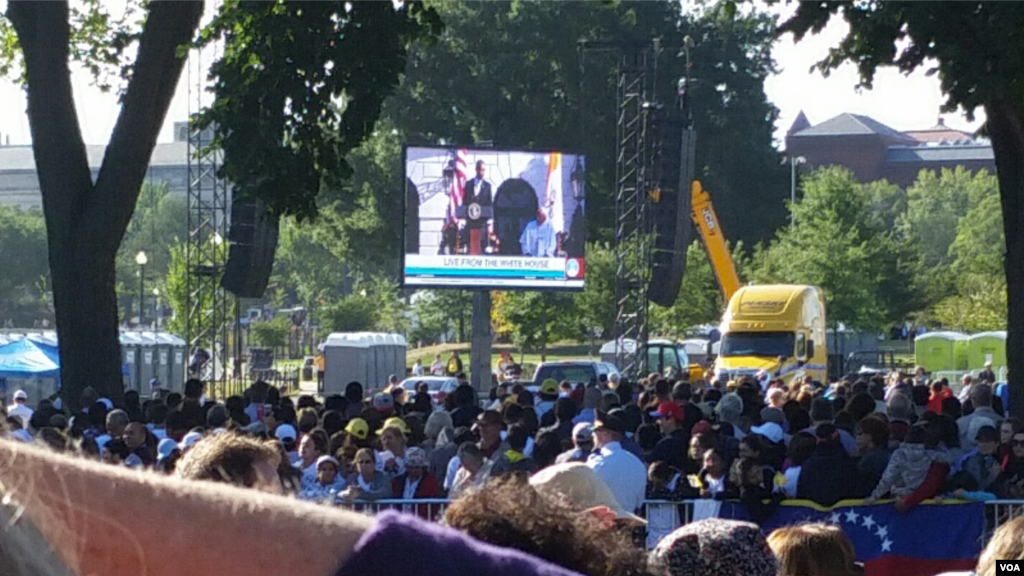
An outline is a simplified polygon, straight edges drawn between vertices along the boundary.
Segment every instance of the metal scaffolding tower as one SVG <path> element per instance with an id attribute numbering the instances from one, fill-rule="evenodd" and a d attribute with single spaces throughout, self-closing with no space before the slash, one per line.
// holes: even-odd
<path id="1" fill-rule="evenodd" d="M 626 374 L 635 375 L 644 373 L 646 363 L 642 353 L 648 334 L 648 306 L 647 291 L 651 269 L 650 201 L 647 190 L 648 167 L 650 147 L 648 141 L 648 114 L 651 107 L 649 99 L 654 90 L 648 84 L 648 78 L 657 58 L 657 46 L 622 47 L 618 54 L 617 88 L 616 192 L 615 197 L 615 253 L 617 265 L 614 288 L 617 306 L 615 322 L 616 363 Z M 633 340 L 637 346 L 627 346 L 625 340 Z"/>
<path id="2" fill-rule="evenodd" d="M 190 355 L 197 348 L 205 350 L 211 358 L 197 376 L 211 384 L 207 392 L 216 398 L 219 389 L 223 394 L 229 375 L 227 368 L 230 302 L 225 290 L 219 284 L 228 254 L 227 234 L 229 213 L 229 193 L 225 182 L 217 177 L 221 153 L 206 150 L 212 139 L 212 130 L 199 131 L 190 127 L 188 138 L 188 178 L 187 187 L 188 209 L 188 238 L 186 246 L 187 286 L 186 324 Z M 203 63 L 203 50 L 193 49 L 188 58 L 188 110 L 190 119 L 203 108 L 207 73 Z M 214 46 L 206 50 L 211 59 L 218 47 Z"/>

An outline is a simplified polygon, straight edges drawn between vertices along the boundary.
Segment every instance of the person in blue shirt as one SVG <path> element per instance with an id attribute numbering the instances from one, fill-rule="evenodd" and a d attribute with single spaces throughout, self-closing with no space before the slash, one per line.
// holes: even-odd
<path id="1" fill-rule="evenodd" d="M 524 256 L 545 257 L 553 257 L 557 246 L 554 229 L 543 210 L 538 210 L 535 220 L 527 224 L 520 237 L 520 247 Z"/>

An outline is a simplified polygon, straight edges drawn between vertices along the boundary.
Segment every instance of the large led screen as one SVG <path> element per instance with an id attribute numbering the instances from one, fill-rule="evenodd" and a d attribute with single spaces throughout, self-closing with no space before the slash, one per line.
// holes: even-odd
<path id="1" fill-rule="evenodd" d="M 404 280 L 406 286 L 510 289 L 515 288 L 583 289 L 585 272 L 584 157 L 555 151 L 532 151 L 447 147 L 405 146 L 403 157 L 406 193 Z"/>

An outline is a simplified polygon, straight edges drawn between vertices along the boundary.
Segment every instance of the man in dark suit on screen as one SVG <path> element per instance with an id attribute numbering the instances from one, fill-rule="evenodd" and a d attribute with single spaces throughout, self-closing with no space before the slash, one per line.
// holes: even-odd
<path id="1" fill-rule="evenodd" d="M 486 170 L 484 162 L 481 160 L 476 162 L 476 177 L 465 183 L 463 205 L 468 206 L 476 204 L 483 208 L 488 208 L 492 206 L 492 193 L 490 183 L 484 179 Z M 467 225 L 470 241 L 470 253 L 483 254 L 488 245 L 489 227 L 489 218 L 481 218 L 476 220 L 468 220 Z"/>

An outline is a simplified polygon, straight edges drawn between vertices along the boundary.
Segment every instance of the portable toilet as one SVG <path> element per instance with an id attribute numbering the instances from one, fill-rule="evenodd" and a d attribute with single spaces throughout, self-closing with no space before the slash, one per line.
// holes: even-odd
<path id="1" fill-rule="evenodd" d="M 370 355 L 370 339 L 366 337 L 365 333 L 333 333 L 328 336 L 323 346 L 325 372 L 323 395 L 344 394 L 346 385 L 352 381 L 358 381 L 363 385 L 364 390 L 372 388 L 368 367 Z"/>
<path id="2" fill-rule="evenodd" d="M 170 356 L 171 361 L 170 378 L 166 386 L 170 391 L 182 393 L 184 383 L 187 378 L 187 343 L 184 339 L 172 334 L 165 334 L 172 340 Z"/>
<path id="3" fill-rule="evenodd" d="M 157 364 L 159 359 L 157 355 L 158 349 L 157 339 L 154 332 L 143 331 L 138 333 L 140 341 L 140 352 L 142 361 L 139 365 L 139 369 L 138 373 L 139 377 L 136 389 L 143 394 L 147 394 L 150 392 L 149 383 L 153 378 L 158 378 Z"/>
<path id="4" fill-rule="evenodd" d="M 958 334 L 953 340 L 955 370 L 961 371 L 965 371 L 969 370 L 969 336 L 962 334 Z"/>
<path id="5" fill-rule="evenodd" d="M 915 340 L 915 363 L 922 367 L 928 372 L 958 370 L 958 357 L 962 357 L 964 364 L 966 364 L 967 336 L 954 332 L 931 332 L 918 336 Z"/>
<path id="6" fill-rule="evenodd" d="M 402 377 L 405 372 L 406 342 L 403 335 L 366 332 L 356 333 L 334 333 L 328 336 L 323 346 L 325 367 L 324 388 L 324 395 L 342 394 L 348 382 L 359 381 L 367 391 L 381 389 L 386 385 L 387 377 L 392 374 Z"/>
<path id="7" fill-rule="evenodd" d="M 397 334 L 387 334 L 386 339 L 387 361 L 392 368 L 389 370 L 389 374 L 396 374 L 400 379 L 404 378 L 407 371 L 406 367 L 407 345 L 404 336 Z"/>
<path id="8" fill-rule="evenodd" d="M 182 392 L 185 372 L 184 360 L 185 352 L 185 341 L 167 332 L 153 332 L 154 342 L 154 377 L 158 380 L 161 387 L 174 392 Z"/>
<path id="9" fill-rule="evenodd" d="M 981 370 L 986 362 L 992 362 L 993 369 L 997 370 L 1007 365 L 1006 354 L 1006 343 L 1007 333 L 1003 331 L 994 331 L 975 334 L 970 336 L 968 342 L 969 370 Z"/>
<path id="10" fill-rule="evenodd" d="M 141 340 L 137 332 L 131 331 L 122 331 L 120 334 L 121 353 L 123 370 L 122 371 L 125 389 L 139 389 L 140 368 L 141 356 Z"/>

